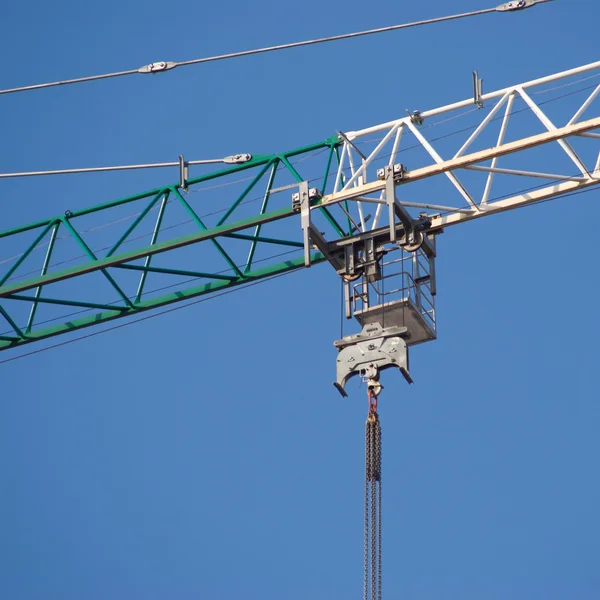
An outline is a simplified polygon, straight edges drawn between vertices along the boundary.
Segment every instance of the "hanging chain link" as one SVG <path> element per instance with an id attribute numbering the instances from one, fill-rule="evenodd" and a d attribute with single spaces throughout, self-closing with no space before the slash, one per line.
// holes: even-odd
<path id="1" fill-rule="evenodd" d="M 371 429 L 367 420 L 366 426 L 365 463 L 366 467 L 365 480 L 365 492 L 364 535 L 364 600 L 369 600 L 369 578 L 369 521 L 370 505 L 369 501 L 370 483 L 371 455 L 371 448 L 372 444 L 371 435 Z"/>
<path id="2" fill-rule="evenodd" d="M 381 430 L 379 418 L 377 412 L 377 397 L 370 388 L 368 395 L 369 401 L 369 413 L 366 423 L 366 453 L 365 508 L 364 557 L 364 600 L 381 600 L 382 575 L 381 508 L 382 503 L 381 494 Z"/>
<path id="3" fill-rule="evenodd" d="M 382 462 L 382 440 L 381 427 L 378 420 L 376 433 L 377 433 L 376 447 L 377 451 L 377 456 L 376 460 L 377 464 L 379 477 L 378 482 L 378 504 L 377 508 L 378 518 L 378 600 L 381 600 L 382 596 L 382 513 L 381 509 L 382 505 L 382 476 L 381 472 Z"/>
<path id="4" fill-rule="evenodd" d="M 376 510 L 377 502 L 377 485 L 375 481 L 371 481 L 371 486 L 371 600 L 377 600 L 377 520 Z"/>

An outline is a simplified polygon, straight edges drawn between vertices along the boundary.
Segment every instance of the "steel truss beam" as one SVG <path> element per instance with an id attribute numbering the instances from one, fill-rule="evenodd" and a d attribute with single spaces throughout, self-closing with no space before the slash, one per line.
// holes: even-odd
<path id="1" fill-rule="evenodd" d="M 385 214 L 381 207 L 386 204 L 385 181 L 380 180 L 382 167 L 402 163 L 406 145 L 414 153 L 415 147 L 428 157 L 424 164 L 415 168 L 408 162 L 402 165 L 398 193 L 405 197 L 411 188 L 404 187 L 409 183 L 442 176 L 450 182 L 449 193 L 443 197 L 443 215 L 432 215 L 432 229 L 437 229 L 483 216 L 552 198 L 598 184 L 600 176 L 600 135 L 591 131 L 600 128 L 600 82 L 589 85 L 589 81 L 600 75 L 600 61 L 580 67 L 482 95 L 479 100 L 488 110 L 463 113 L 465 109 L 473 109 L 474 99 L 466 100 L 423 112 L 416 111 L 400 119 L 364 129 L 345 133 L 334 191 L 323 199 L 323 205 L 354 201 L 359 216 L 363 214 L 365 202 L 380 204 L 369 227 L 376 230 Z M 447 159 L 442 158 L 443 151 L 437 147 L 436 140 L 427 139 L 425 122 L 448 113 L 452 118 L 470 116 L 473 123 Z M 532 97 L 569 86 L 566 96 L 571 96 L 574 85 L 582 85 L 586 80 L 584 99 L 563 109 L 563 125 L 558 127 L 540 107 L 547 102 L 536 103 Z M 534 149 L 544 147 L 543 171 L 498 167 L 499 158 L 510 155 L 518 157 L 525 166 L 529 163 Z M 525 111 L 542 132 L 506 142 L 506 135 L 517 115 L 522 119 Z M 537 184 L 524 193 L 507 193 L 506 181 L 510 177 L 519 181 L 517 189 L 522 188 L 524 179 L 544 179 L 550 184 L 541 188 Z M 377 146 L 369 153 L 357 152 L 357 148 L 373 139 L 376 135 Z M 585 160 L 573 147 L 580 139 L 588 142 Z M 494 199 L 493 195 L 498 179 L 502 179 L 501 196 Z M 477 142 L 485 144 L 485 149 L 467 153 Z M 428 207 L 429 202 L 417 203 L 413 201 L 405 205 Z M 551 146 L 557 147 L 554 156 L 546 151 Z M 548 90 L 543 87 L 557 82 L 561 84 Z M 490 131 L 496 121 L 500 124 L 497 132 Z M 365 231 L 368 225 L 361 219 L 360 228 Z M 482 179 L 476 182 L 472 179 L 476 172 Z M 547 164 L 555 164 L 557 170 L 549 170 Z M 470 176 L 468 184 L 463 178 L 467 172 Z M 447 142 L 443 147 L 447 154 L 449 148 Z M 570 164 L 568 172 L 559 172 Z M 344 179 L 343 174 L 348 172 L 352 175 Z M 572 81 L 584 74 L 584 79 Z M 581 122 L 583 114 L 589 118 Z"/>
<path id="2" fill-rule="evenodd" d="M 0 349 L 6 349 L 187 299 L 241 285 L 303 267 L 304 261 L 288 255 L 293 251 L 302 252 L 303 243 L 296 229 L 268 234 L 269 225 L 296 215 L 289 201 L 289 193 L 304 181 L 295 164 L 322 153 L 320 178 L 326 180 L 339 142 L 337 136 L 322 142 L 277 155 L 256 156 L 246 163 L 191 179 L 187 183 L 188 193 L 173 184 L 75 212 L 68 211 L 63 215 L 0 233 L 0 241 L 8 242 L 18 253 L 0 275 Z M 212 193 L 209 188 L 240 185 L 240 191 L 232 202 L 222 204 L 217 216 L 207 217 L 199 214 L 193 191 Z M 91 232 L 83 227 L 83 220 L 91 216 L 102 224 L 116 212 L 124 209 L 138 211 L 124 220 L 129 223 L 123 232 L 107 228 L 108 236 L 103 236 L 104 250 L 92 250 Z M 58 240 L 73 247 L 77 264 L 60 269 L 61 259 L 53 263 L 57 250 Z M 195 231 L 174 237 L 171 232 L 175 228 L 168 218 L 175 209 Z M 331 231 L 342 237 L 350 234 L 323 207 L 320 212 Z M 173 290 L 160 295 L 149 286 L 148 278 L 159 275 L 161 287 Z M 45 253 L 37 275 L 19 276 L 25 268 L 39 262 L 41 249 Z M 204 251 L 198 264 L 196 257 L 176 253 L 191 247 Z M 45 319 L 38 319 L 41 308 L 50 306 L 56 310 Z M 250 217 L 248 204 L 261 199 L 260 211 L 254 208 Z M 312 252 L 309 257 L 312 264 L 323 260 L 321 254 Z M 59 288 L 72 280 L 77 284 L 78 290 Z M 108 289 L 116 299 L 102 301 Z M 101 280 L 88 284 L 92 275 L 100 275 Z M 160 258 L 165 259 L 160 267 L 152 262 Z M 140 238 L 146 240 L 144 244 L 130 245 Z M 82 309 L 73 317 L 73 307 Z"/>
<path id="3" fill-rule="evenodd" d="M 588 81 L 600 74 L 599 62 L 479 96 L 483 111 L 470 99 L 360 130 L 344 133 L 312 145 L 281 154 L 255 156 L 248 162 L 188 180 L 189 194 L 177 183 L 0 233 L 0 252 L 10 252 L 0 276 L 0 337 L 0 350 L 90 326 L 321 262 L 347 240 L 373 234 L 381 241 L 388 230 L 391 241 L 404 234 L 408 211 L 426 210 L 430 231 L 585 189 L 600 183 L 600 134 L 600 85 Z M 534 98 L 557 89 L 550 101 L 560 100 L 562 87 L 570 86 L 559 122 L 554 122 Z M 470 125 L 448 135 L 433 137 L 434 128 L 458 116 Z M 210 197 L 210 213 L 203 216 L 195 191 Z M 175 235 L 177 210 L 187 220 L 186 232 Z M 105 227 L 101 241 L 92 236 L 97 227 L 86 229 L 90 219 Z M 441 180 L 448 186 L 441 199 L 439 186 L 424 192 L 422 186 Z M 523 121 L 511 128 L 514 119 L 530 116 L 527 136 L 521 133 Z M 585 92 L 585 98 L 574 103 L 574 92 Z M 295 191 L 302 200 L 293 206 L 291 196 Z M 64 258 L 69 244 L 77 256 Z M 123 210 L 136 210 L 124 219 Z M 305 245 L 318 246 L 319 253 Z M 412 189 L 419 197 L 407 196 Z M 587 82 L 581 90 L 583 74 Z"/>
<path id="4" fill-rule="evenodd" d="M 569 136 L 578 135 L 600 128 L 600 116 L 593 119 L 561 128 L 553 128 L 547 132 L 466 155 L 458 155 L 448 161 L 440 160 L 429 166 L 405 172 L 397 183 L 402 185 L 443 174 L 449 175 L 460 169 L 479 169 L 489 173 L 488 181 L 494 173 L 544 178 L 558 181 L 567 180 L 569 183 L 551 185 L 544 188 L 491 203 L 487 202 L 485 195 L 477 205 L 468 194 L 466 199 L 471 209 L 444 207 L 449 212 L 455 213 L 447 216 L 436 216 L 432 218 L 431 230 L 439 229 L 446 226 L 533 203 L 600 183 L 600 171 L 597 166 L 588 168 L 580 164 L 581 176 L 570 176 L 511 170 L 504 170 L 491 167 L 475 167 L 474 165 L 503 156 L 523 151 L 556 141 L 560 142 Z M 322 205 L 329 206 L 343 201 L 356 200 L 359 205 L 366 201 L 384 203 L 382 199 L 369 199 L 367 195 L 386 190 L 386 181 L 375 181 L 370 183 L 352 186 L 348 184 L 342 189 L 323 198 Z M 409 120 L 405 125 L 420 137 L 425 144 L 424 139 Z M 464 194 L 464 189 L 456 177 L 452 180 Z"/>

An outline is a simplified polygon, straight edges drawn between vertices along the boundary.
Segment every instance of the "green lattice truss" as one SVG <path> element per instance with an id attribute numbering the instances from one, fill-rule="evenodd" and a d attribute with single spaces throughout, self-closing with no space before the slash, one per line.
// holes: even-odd
<path id="1" fill-rule="evenodd" d="M 0 272 L 0 335 L 0 350 L 47 338 L 250 282 L 304 267 L 302 236 L 299 215 L 293 211 L 291 197 L 299 182 L 306 180 L 323 191 L 331 188 L 337 167 L 339 142 L 337 137 L 283 154 L 254 156 L 249 162 L 190 179 L 187 191 L 181 188 L 179 182 L 128 197 L 73 212 L 0 233 L 2 260 L 8 252 L 12 259 L 3 263 Z M 316 211 L 321 221 L 318 225 L 331 240 L 352 235 L 352 222 L 342 211 L 336 217 L 325 208 Z M 321 262 L 324 256 L 314 251 L 310 262 Z"/>

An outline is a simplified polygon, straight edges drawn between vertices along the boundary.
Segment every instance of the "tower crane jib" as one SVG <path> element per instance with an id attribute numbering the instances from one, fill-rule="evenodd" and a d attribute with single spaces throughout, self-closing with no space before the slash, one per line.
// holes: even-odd
<path id="1" fill-rule="evenodd" d="M 421 254 L 415 264 L 414 279 L 433 286 L 420 300 L 433 304 L 434 284 L 435 234 L 449 226 L 590 189 L 600 183 L 600 84 L 600 61 L 430 110 L 414 111 L 396 120 L 345 133 L 285 153 L 247 156 L 244 161 L 213 172 L 199 174 L 144 192 L 78 211 L 65 210 L 64 214 L 0 232 L 0 324 L 0 351 L 253 282 L 328 260 L 349 286 L 364 277 L 369 286 L 378 280 L 383 260 L 393 249 Z M 435 323 L 425 315 L 434 315 L 432 306 L 418 313 L 427 321 L 418 336 L 421 341 L 435 337 Z M 363 311 L 363 327 L 373 316 L 373 306 L 355 307 L 357 297 L 347 299 L 347 312 Z M 461 130 L 437 136 L 451 126 L 460 117 Z M 550 101 L 562 114 L 549 116 L 545 109 Z M 526 118 L 528 135 L 520 133 Z M 190 160 L 188 168 L 203 169 Z"/>

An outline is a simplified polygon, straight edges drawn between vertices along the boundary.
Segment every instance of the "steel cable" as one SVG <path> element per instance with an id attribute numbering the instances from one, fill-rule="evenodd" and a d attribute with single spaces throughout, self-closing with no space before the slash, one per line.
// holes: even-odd
<path id="1" fill-rule="evenodd" d="M 497 12 L 498 8 L 489 8 L 447 16 L 428 19 L 407 23 L 377 28 L 356 32 L 313 39 L 224 54 L 178 62 L 167 61 L 157 62 L 139 68 L 104 74 L 64 80 L 0 90 L 0 95 L 80 83 L 97 80 L 120 77 L 137 74 L 154 74 L 167 71 L 179 67 L 219 61 L 253 55 L 260 54 L 354 38 L 414 27 L 427 25 Z M 537 0 L 537 3 L 542 3 L 550 0 Z"/>

